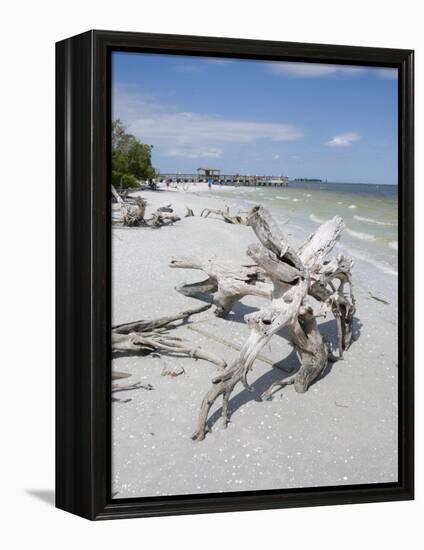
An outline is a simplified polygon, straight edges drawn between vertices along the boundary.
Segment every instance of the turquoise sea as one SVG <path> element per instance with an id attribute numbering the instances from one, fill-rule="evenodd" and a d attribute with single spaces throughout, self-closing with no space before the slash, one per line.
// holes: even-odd
<path id="1" fill-rule="evenodd" d="M 214 187 L 214 194 L 223 199 L 236 199 L 237 203 L 247 209 L 253 204 L 260 203 L 272 211 L 280 223 L 286 224 L 288 228 L 293 228 L 295 232 L 310 233 L 321 223 L 337 214 L 344 219 L 346 226 L 338 247 L 347 252 L 359 265 L 364 274 L 371 273 L 384 275 L 383 279 L 396 278 L 398 267 L 398 187 L 391 185 L 382 185 L 328 182 L 324 183 L 300 182 L 290 182 L 289 186 L 281 188 L 269 187 L 240 187 L 236 188 Z"/>

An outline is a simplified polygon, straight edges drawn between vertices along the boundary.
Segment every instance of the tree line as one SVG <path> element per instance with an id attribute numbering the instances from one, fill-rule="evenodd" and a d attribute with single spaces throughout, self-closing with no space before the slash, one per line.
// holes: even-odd
<path id="1" fill-rule="evenodd" d="M 117 188 L 127 188 L 138 187 L 141 180 L 148 180 L 154 178 L 156 174 L 151 161 L 151 156 L 153 145 L 148 145 L 143 143 L 133 135 L 128 133 L 126 127 L 120 119 L 117 119 L 112 122 L 112 184 Z"/>

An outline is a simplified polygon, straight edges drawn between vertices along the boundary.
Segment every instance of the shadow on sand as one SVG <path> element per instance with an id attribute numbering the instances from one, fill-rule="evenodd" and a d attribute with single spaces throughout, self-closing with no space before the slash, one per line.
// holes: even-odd
<path id="1" fill-rule="evenodd" d="M 260 401 L 261 396 L 275 381 L 282 380 L 291 375 L 291 373 L 287 373 L 281 370 L 278 366 L 280 363 L 285 366 L 283 367 L 288 369 L 292 368 L 294 373 L 296 371 L 299 365 L 295 350 L 293 349 L 290 354 L 261 376 L 252 383 L 251 384 L 252 392 L 244 389 L 229 400 L 229 418 L 240 408 L 250 401 Z M 222 413 L 222 406 L 209 417 L 208 424 L 211 428 L 221 417 Z"/>
<path id="2" fill-rule="evenodd" d="M 244 389 L 229 400 L 229 417 L 245 404 L 251 401 L 261 401 L 261 396 L 275 381 L 282 381 L 296 372 L 300 366 L 296 351 L 293 348 L 289 355 L 281 360 L 251 384 L 251 391 Z M 330 320 L 319 324 L 320 332 L 330 343 L 334 350 L 337 346 L 337 331 L 335 319 Z M 321 376 L 312 382 L 311 387 L 329 375 L 337 362 L 329 362 Z M 353 320 L 353 328 L 354 340 L 352 346 L 359 337 L 362 324 L 356 316 Z M 222 412 L 222 406 L 211 415 L 208 421 L 208 425 L 212 428 L 217 421 L 221 418 Z M 275 335 L 290 341 L 287 329 L 285 328 Z M 282 394 L 280 389 L 275 395 Z M 283 391 L 290 390 L 287 386 Z M 282 368 L 286 370 L 291 372 L 283 372 Z"/>

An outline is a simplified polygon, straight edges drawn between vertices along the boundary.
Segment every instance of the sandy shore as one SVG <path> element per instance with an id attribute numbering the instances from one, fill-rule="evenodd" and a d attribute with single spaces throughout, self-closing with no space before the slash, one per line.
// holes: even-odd
<path id="1" fill-rule="evenodd" d="M 260 402 L 255 400 L 274 381 L 285 373 L 258 359 L 249 377 L 254 390 L 251 394 L 238 385 L 230 402 L 232 421 L 225 431 L 219 417 L 220 402 L 212 410 L 213 431 L 201 443 L 190 440 L 196 426 L 200 403 L 217 371 L 213 364 L 192 358 L 156 357 L 121 357 L 113 360 L 113 369 L 130 373 L 129 382 L 141 381 L 153 385 L 153 391 L 136 390 L 119 395 L 133 400 L 126 403 L 113 403 L 112 490 L 116 498 L 147 496 L 390 482 L 397 481 L 397 308 L 369 297 L 377 285 L 371 272 L 368 277 L 360 276 L 355 288 L 357 303 L 357 326 L 361 335 L 342 360 L 326 370 L 325 375 L 304 394 L 297 394 L 292 386 L 284 389 L 272 401 Z M 113 324 L 169 314 L 200 305 L 198 300 L 181 296 L 173 287 L 184 282 L 201 280 L 203 273 L 191 270 L 171 269 L 167 265 L 173 256 L 210 256 L 242 263 L 246 262 L 245 250 L 256 238 L 249 227 L 231 226 L 218 219 L 198 217 L 204 207 L 223 207 L 223 201 L 214 197 L 214 192 L 199 184 L 186 191 L 143 192 L 151 209 L 171 203 L 178 214 L 184 216 L 186 206 L 193 208 L 196 217 L 184 218 L 172 226 L 154 230 L 146 228 L 113 228 Z M 192 323 L 176 330 L 175 334 L 223 357 L 230 363 L 237 355 L 237 351 L 219 341 L 223 340 L 241 346 L 249 333 L 242 316 L 266 303 L 258 298 L 244 298 L 227 319 L 216 318 L 211 311 L 193 317 Z M 262 354 L 287 368 L 295 368 L 299 363 L 284 333 L 274 337 Z M 181 366 L 185 373 L 175 378 L 161 375 L 163 367 L 170 364 Z M 322 332 L 334 339 L 334 321 L 329 318 L 321 323 Z M 288 222 L 284 227 L 294 244 L 303 237 Z"/>

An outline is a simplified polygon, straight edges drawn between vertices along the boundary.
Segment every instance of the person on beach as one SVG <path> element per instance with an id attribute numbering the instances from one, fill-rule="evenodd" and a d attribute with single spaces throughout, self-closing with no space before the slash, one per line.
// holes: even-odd
<path id="1" fill-rule="evenodd" d="M 208 188 L 211 189 L 212 187 L 212 179 L 208 179 Z"/>

